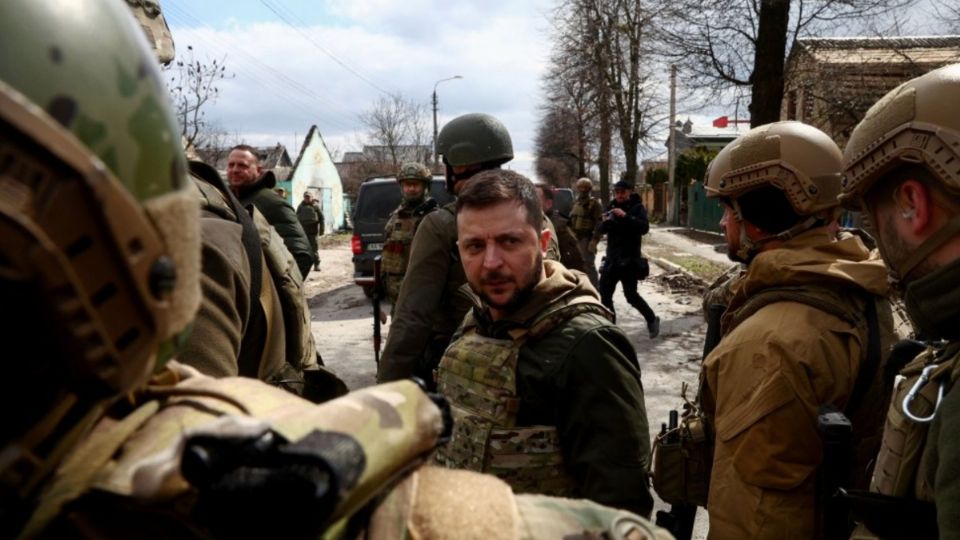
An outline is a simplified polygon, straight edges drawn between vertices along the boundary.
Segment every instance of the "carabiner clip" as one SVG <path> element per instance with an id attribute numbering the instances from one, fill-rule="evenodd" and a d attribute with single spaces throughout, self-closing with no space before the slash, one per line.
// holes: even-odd
<path id="1" fill-rule="evenodd" d="M 929 423 L 933 421 L 944 395 L 945 381 L 943 381 L 939 384 L 937 399 L 934 405 L 932 413 L 926 417 L 919 417 L 912 414 L 909 407 L 912 402 L 920 391 L 922 387 L 926 385 L 930 378 L 930 373 L 938 367 L 938 365 L 929 365 L 923 369 L 920 377 L 905 397 L 902 403 L 902 409 L 904 414 L 911 420 L 918 423 Z"/>

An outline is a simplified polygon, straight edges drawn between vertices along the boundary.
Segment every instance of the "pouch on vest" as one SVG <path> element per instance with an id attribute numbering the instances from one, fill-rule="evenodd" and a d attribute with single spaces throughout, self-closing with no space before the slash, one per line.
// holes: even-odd
<path id="1" fill-rule="evenodd" d="M 714 436 L 705 415 L 698 405 L 686 399 L 687 385 L 683 384 L 682 394 L 684 401 L 683 412 L 678 424 L 674 422 L 675 415 L 671 417 L 671 426 L 666 426 L 656 438 L 653 447 L 653 486 L 659 497 L 670 504 L 689 504 L 706 507 L 709 490 L 709 484 L 713 458 Z"/>

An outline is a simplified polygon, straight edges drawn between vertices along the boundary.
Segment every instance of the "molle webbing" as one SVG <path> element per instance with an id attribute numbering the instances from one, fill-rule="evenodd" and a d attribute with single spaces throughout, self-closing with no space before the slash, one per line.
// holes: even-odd
<path id="1" fill-rule="evenodd" d="M 516 373 L 521 349 L 527 341 L 542 338 L 563 323 L 581 314 L 594 313 L 610 319 L 610 313 L 592 297 L 575 297 L 557 308 L 537 316 L 527 325 L 508 331 L 510 339 L 487 338 L 478 334 L 472 314 L 465 321 L 461 337 L 448 348 L 440 367 L 438 379 L 440 391 L 450 399 L 455 422 L 454 433 L 450 443 L 437 451 L 437 462 L 448 467 L 468 469 L 492 474 L 507 481 L 517 492 L 533 492 L 569 496 L 574 493 L 574 481 L 564 469 L 559 437 L 554 425 L 516 426 L 521 399 L 517 394 Z"/>

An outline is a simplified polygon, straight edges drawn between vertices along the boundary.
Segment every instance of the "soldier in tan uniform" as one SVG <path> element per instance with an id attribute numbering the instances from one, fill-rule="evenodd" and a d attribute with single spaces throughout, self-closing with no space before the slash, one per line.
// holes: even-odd
<path id="1" fill-rule="evenodd" d="M 586 498 L 647 516 L 652 506 L 646 475 L 650 447 L 642 384 L 636 354 L 626 335 L 616 326 L 584 274 L 568 270 L 554 261 L 543 261 L 549 242 L 538 197 L 530 180 L 512 171 L 495 170 L 479 173 L 463 189 L 457 202 L 460 255 L 475 302 L 445 354 L 438 369 L 438 390 L 451 401 L 455 428 L 450 443 L 438 451 L 437 461 L 445 466 L 492 473 L 507 481 L 515 491 Z"/>
<path id="2" fill-rule="evenodd" d="M 466 282 L 456 245 L 457 237 L 454 202 L 424 217 L 414 237 L 406 273 L 393 311 L 394 316 L 378 369 L 377 380 L 383 382 L 401 379 L 416 375 L 433 386 L 433 373 L 453 333 L 470 307 L 470 300 L 459 290 Z M 446 170 L 447 190 L 455 196 L 472 176 L 483 170 L 494 169 L 513 159 L 512 140 L 504 125 L 494 117 L 480 113 L 471 113 L 454 118 L 441 129 L 437 141 L 437 152 L 442 155 Z M 555 237 L 551 242 L 550 258 L 560 259 Z"/>
<path id="3" fill-rule="evenodd" d="M 960 538 L 960 393 L 951 390 L 960 374 L 960 179 L 960 105 L 960 63 L 932 71 L 893 90 L 872 107 L 852 133 L 844 153 L 844 180 L 842 198 L 847 207 L 860 210 L 874 235 L 895 287 L 901 292 L 907 312 L 925 343 L 914 343 L 916 356 L 900 371 L 883 432 L 883 446 L 877 458 L 871 488 L 875 496 L 863 498 L 857 506 L 857 518 L 869 528 L 860 537 Z"/>
<path id="4" fill-rule="evenodd" d="M 586 502 L 513 495 L 503 482 L 477 474 L 418 467 L 451 428 L 441 412 L 445 404 L 408 381 L 374 388 L 319 406 L 250 378 L 211 378 L 170 359 L 187 332 L 200 301 L 200 230 L 198 206 L 159 73 L 133 19 L 122 2 L 93 2 L 76 11 L 50 0 L 8 0 L 0 8 L 0 102 L 0 148 L 4 165 L 0 181 L 0 337 L 7 343 L 0 397 L 6 413 L 0 419 L 1 536 L 45 538 L 359 538 L 545 538 L 619 536 L 635 539 L 669 538 L 638 516 Z"/>
<path id="5" fill-rule="evenodd" d="M 598 286 L 598 275 L 595 263 L 598 242 L 600 237 L 597 232 L 597 227 L 602 220 L 603 206 L 599 199 L 592 196 L 593 183 L 589 178 L 584 177 L 577 180 L 575 187 L 578 193 L 570 217 L 570 227 L 577 239 L 579 248 L 585 265 L 585 271 L 594 287 Z"/>
<path id="6" fill-rule="evenodd" d="M 408 266 L 411 245 L 416 231 L 423 218 L 438 207 L 436 201 L 430 197 L 430 190 L 432 175 L 428 168 L 422 164 L 410 162 L 402 164 L 396 177 L 400 187 L 402 198 L 401 204 L 391 213 L 384 230 L 385 239 L 382 255 L 382 268 L 386 298 L 395 306 L 399 294 L 399 290 Z"/>
<path id="7" fill-rule="evenodd" d="M 560 261 L 566 268 L 582 272 L 586 271 L 585 263 L 579 249 L 576 238 L 569 226 L 568 219 L 561 215 L 554 207 L 554 188 L 548 184 L 537 182 L 535 186 L 545 215 L 553 226 L 553 230 L 556 231 L 558 248 L 560 253 Z"/>
<path id="8" fill-rule="evenodd" d="M 849 414 L 855 426 L 855 445 L 863 449 L 875 444 L 880 422 L 874 400 L 883 400 L 881 354 L 893 340 L 885 266 L 856 236 L 837 241 L 832 224 L 837 215 L 841 152 L 825 133 L 798 122 L 780 122 L 753 129 L 725 147 L 712 162 L 706 186 L 708 196 L 720 199 L 725 211 L 720 223 L 725 232 L 730 259 L 747 264 L 745 271 L 729 284 L 729 304 L 721 319 L 721 341 L 705 359 L 702 370 L 701 404 L 715 431 L 715 444 L 708 504 L 711 538 L 815 538 L 824 532 L 817 527 L 824 508 L 818 504 L 815 489 L 823 452 L 816 422 L 821 405 L 831 405 Z M 856 460 L 860 471 L 869 457 Z"/>

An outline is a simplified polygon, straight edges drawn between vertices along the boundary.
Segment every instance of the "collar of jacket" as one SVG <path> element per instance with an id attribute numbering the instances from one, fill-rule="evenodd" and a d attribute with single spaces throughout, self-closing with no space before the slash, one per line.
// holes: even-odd
<path id="1" fill-rule="evenodd" d="M 751 295 L 770 287 L 836 284 L 860 288 L 877 295 L 886 295 L 889 291 L 886 268 L 877 251 L 867 249 L 859 237 L 847 236 L 838 241 L 828 227 L 817 227 L 788 240 L 778 247 L 759 253 L 748 265 L 746 271 L 731 287 L 732 295 L 729 310 L 735 309 L 746 301 Z"/>
<path id="2" fill-rule="evenodd" d="M 271 189 L 275 187 L 277 182 L 274 172 L 271 169 L 263 173 L 259 179 L 252 183 L 239 186 L 237 190 L 237 197 L 241 199 L 254 193 L 262 189 Z"/>
<path id="3" fill-rule="evenodd" d="M 597 293 L 586 279 L 581 279 L 582 274 L 572 272 L 556 261 L 544 260 L 546 277 L 537 284 L 523 303 L 496 321 L 492 321 L 488 307 L 474 294 L 470 296 L 474 300 L 473 315 L 481 334 L 493 337 L 504 337 L 508 330 L 527 325 L 552 305 L 571 298 L 586 295 L 598 299 Z"/>

